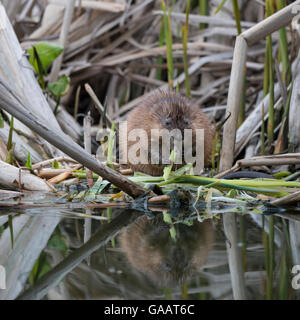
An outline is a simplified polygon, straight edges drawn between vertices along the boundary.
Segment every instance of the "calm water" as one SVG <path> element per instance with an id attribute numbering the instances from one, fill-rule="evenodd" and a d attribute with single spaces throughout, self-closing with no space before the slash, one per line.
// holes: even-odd
<path id="1" fill-rule="evenodd" d="M 26 299 L 210 299 L 233 299 L 233 295 L 245 294 L 247 299 L 299 299 L 300 288 L 295 265 L 300 265 L 300 216 L 286 212 L 279 215 L 264 215 L 253 213 L 238 214 L 234 213 L 219 214 L 211 218 L 195 214 L 192 218 L 186 220 L 182 217 L 173 218 L 169 221 L 170 216 L 161 213 L 147 214 L 126 209 L 93 209 L 46 207 L 10 208 L 1 207 L 0 214 L 1 235 L 0 242 L 0 264 L 6 268 L 6 289 L 0 289 L 0 299 L 14 299 L 18 297 Z M 88 214 L 94 213 L 95 219 L 82 217 L 83 213 Z M 236 257 L 240 257 L 241 264 L 235 263 Z M 224 233 L 224 217 L 228 234 Z M 85 245 L 84 238 L 91 238 Z M 13 237 L 13 250 L 10 246 Z"/>

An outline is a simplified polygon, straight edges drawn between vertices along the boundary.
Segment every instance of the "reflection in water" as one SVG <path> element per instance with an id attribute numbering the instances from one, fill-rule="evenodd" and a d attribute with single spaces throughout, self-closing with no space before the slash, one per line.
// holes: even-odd
<path id="1" fill-rule="evenodd" d="M 296 275 L 292 273 L 293 266 L 299 265 L 300 239 L 300 219 L 298 214 L 284 213 L 269 216 L 251 212 L 241 216 L 237 214 L 237 236 L 234 240 L 224 233 L 223 224 L 224 214 L 215 216 L 214 225 L 219 227 L 214 231 L 212 220 L 208 219 L 201 223 L 197 221 L 198 215 L 189 215 L 183 223 L 183 217 L 172 219 L 173 224 L 169 224 L 165 215 L 158 214 L 151 220 L 139 212 L 128 210 L 113 210 L 109 224 L 106 220 L 92 220 L 92 236 L 88 243 L 83 244 L 84 224 L 83 219 L 60 218 L 66 214 L 57 208 L 48 208 L 45 216 L 45 210 L 21 210 L 13 218 L 14 248 L 10 243 L 10 231 L 7 216 L 1 215 L 0 223 L 0 263 L 7 268 L 7 290 L 0 292 L 2 299 L 16 298 L 19 292 L 26 290 L 18 298 L 39 299 L 163 299 L 232 299 L 234 290 L 239 288 L 232 277 L 236 271 L 230 269 L 228 256 L 225 243 L 230 243 L 230 248 L 242 249 L 246 299 L 299 299 L 300 289 L 292 288 L 292 281 Z M 28 276 L 42 250 L 52 268 L 32 286 L 28 282 Z M 48 240 L 59 220 L 58 229 L 61 236 L 66 237 L 67 251 L 63 254 L 56 248 L 49 246 Z M 107 211 L 93 211 L 94 216 L 107 217 Z M 175 241 L 171 235 L 172 225 L 175 229 Z M 245 223 L 241 223 L 239 217 L 243 219 Z M 86 262 L 90 256 L 90 265 Z"/>
<path id="2" fill-rule="evenodd" d="M 154 219 L 150 220 L 145 217 L 139 220 L 124 231 L 121 235 L 120 239 L 121 245 L 130 263 L 137 269 L 151 278 L 155 283 L 166 286 L 178 283 L 182 283 L 207 260 L 208 254 L 213 244 L 214 239 L 212 221 L 206 219 L 203 223 L 195 222 L 190 226 L 180 223 L 175 225 L 176 235 L 176 239 L 171 238 L 170 233 L 169 225 L 163 221 L 162 215 L 158 215 Z"/>

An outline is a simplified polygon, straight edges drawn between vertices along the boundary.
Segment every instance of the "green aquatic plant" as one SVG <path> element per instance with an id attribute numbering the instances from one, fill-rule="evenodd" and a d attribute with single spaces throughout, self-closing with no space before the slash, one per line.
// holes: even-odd
<path id="1" fill-rule="evenodd" d="M 4 120 L 2 115 L 0 111 L 0 129 L 4 128 Z"/>
<path id="2" fill-rule="evenodd" d="M 27 52 L 29 55 L 29 61 L 32 66 L 39 76 L 39 82 L 43 90 L 45 90 L 45 82 L 44 78 L 47 73 L 47 69 L 52 63 L 63 51 L 63 47 L 47 42 L 39 42 L 32 46 L 32 48 L 28 49 Z"/>
<path id="3" fill-rule="evenodd" d="M 215 11 L 214 14 L 217 14 L 223 7 L 227 1 L 228 0 L 224 0 L 220 1 L 220 2 Z"/>
<path id="4" fill-rule="evenodd" d="M 198 7 L 199 5 L 199 14 L 204 16 L 207 15 L 208 15 L 208 6 L 209 8 L 208 0 L 198 0 L 199 2 Z M 200 25 L 200 30 L 202 30 L 206 28 L 206 24 L 202 23 Z"/>
<path id="5" fill-rule="evenodd" d="M 290 65 L 288 49 L 288 43 L 286 30 L 285 26 L 279 30 L 280 39 L 279 37 L 279 46 L 280 60 L 282 63 L 282 80 L 285 85 L 289 83 L 291 74 L 289 73 L 291 72 Z M 277 11 L 282 10 L 285 6 L 286 8 L 286 1 L 284 0 L 276 0 L 276 7 Z"/>
<path id="6" fill-rule="evenodd" d="M 186 91 L 186 95 L 187 97 L 191 97 L 191 93 L 190 82 L 188 67 L 189 67 L 188 56 L 188 44 L 187 46 L 188 39 L 189 21 L 190 1 L 187 2 L 186 11 L 186 19 L 185 24 L 182 28 L 182 35 L 183 45 L 184 59 L 183 57 L 184 63 L 185 81 Z"/>
<path id="7" fill-rule="evenodd" d="M 52 95 L 56 98 L 56 105 L 53 112 L 55 116 L 57 114 L 57 110 L 59 106 L 62 95 L 63 97 L 68 91 L 70 82 L 70 78 L 68 76 L 64 75 L 63 75 L 59 77 L 59 78 L 56 82 L 50 83 L 48 85 L 48 89 Z"/>
<path id="8" fill-rule="evenodd" d="M 30 152 L 28 152 L 27 157 L 27 163 L 26 161 L 25 165 L 28 169 L 32 169 L 32 161 Z"/>
<path id="9" fill-rule="evenodd" d="M 163 17 L 164 25 L 164 33 L 166 42 L 167 54 L 168 77 L 169 88 L 173 88 L 173 73 L 174 75 L 173 66 L 173 40 L 171 24 L 170 15 L 171 17 L 171 9 L 166 7 L 165 1 L 163 0 L 162 1 L 162 9 L 164 13 Z"/>
<path id="10" fill-rule="evenodd" d="M 165 34 L 164 19 L 164 15 L 161 19 L 160 31 L 159 38 L 159 47 L 162 47 L 164 45 L 165 41 Z M 156 77 L 158 80 L 162 80 L 162 68 L 158 68 L 156 72 Z M 162 65 L 164 60 L 162 55 L 160 55 L 157 59 L 157 63 L 160 65 Z"/>
<path id="11" fill-rule="evenodd" d="M 14 119 L 15 118 L 11 117 L 10 122 L 9 137 L 8 135 L 7 149 L 8 153 L 7 157 L 6 162 L 12 165 L 14 161 L 13 156 L 13 140 L 14 124 Z"/>

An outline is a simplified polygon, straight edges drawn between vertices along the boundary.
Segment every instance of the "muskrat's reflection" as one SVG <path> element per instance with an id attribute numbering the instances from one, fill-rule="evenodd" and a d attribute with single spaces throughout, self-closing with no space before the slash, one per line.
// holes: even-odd
<path id="1" fill-rule="evenodd" d="M 214 234 L 211 220 L 207 220 L 201 223 L 194 221 L 193 225 L 189 226 L 181 223 L 175 224 L 176 234 L 176 240 L 171 238 L 169 230 L 169 225 L 163 221 L 162 215 L 159 215 L 155 218 L 149 221 L 146 216 L 125 230 L 121 235 L 121 245 L 130 263 L 137 269 L 150 277 L 155 282 L 161 284 L 173 284 L 182 282 L 202 265 L 204 264 L 207 259 L 208 254 L 213 244 Z"/>

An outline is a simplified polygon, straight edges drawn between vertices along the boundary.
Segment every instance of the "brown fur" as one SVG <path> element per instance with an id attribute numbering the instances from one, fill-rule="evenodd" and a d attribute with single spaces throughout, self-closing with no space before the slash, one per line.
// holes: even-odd
<path id="1" fill-rule="evenodd" d="M 128 132 L 134 129 L 144 129 L 150 138 L 151 129 L 180 129 L 183 133 L 183 129 L 190 129 L 194 130 L 199 129 L 204 129 L 205 142 L 204 145 L 204 164 L 208 165 L 210 161 L 212 150 L 214 131 L 205 113 L 196 105 L 188 99 L 172 91 L 168 91 L 156 90 L 150 97 L 146 99 L 130 113 L 127 119 L 128 128 Z M 148 164 L 133 164 L 129 162 L 128 164 L 132 169 L 134 171 L 144 172 L 153 176 L 162 176 L 164 165 L 160 164 L 151 164 L 151 155 L 149 151 L 148 158 Z M 166 118 L 171 118 L 171 125 L 167 128 L 163 125 Z M 128 141 L 128 149 L 137 142 Z M 126 137 L 121 137 L 121 143 L 126 143 Z M 148 139 L 148 150 L 150 150 L 150 139 Z M 181 167 L 177 165 L 174 169 Z M 185 165 L 184 162 L 181 166 Z"/>

